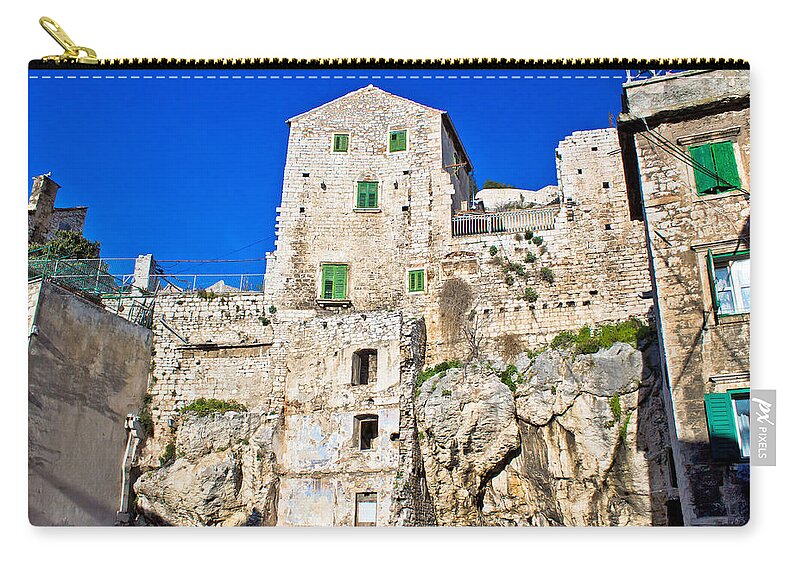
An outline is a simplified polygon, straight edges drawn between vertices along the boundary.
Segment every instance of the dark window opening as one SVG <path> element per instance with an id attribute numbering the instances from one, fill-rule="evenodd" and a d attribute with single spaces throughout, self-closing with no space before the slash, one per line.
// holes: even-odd
<path id="1" fill-rule="evenodd" d="M 577 172 L 578 174 L 582 174 L 582 169 L 577 169 Z"/>
<path id="2" fill-rule="evenodd" d="M 670 484 L 672 488 L 678 488 L 677 475 L 673 452 L 671 447 L 667 447 L 667 458 L 668 468 L 669 472 Z"/>
<path id="3" fill-rule="evenodd" d="M 373 492 L 356 493 L 356 501 L 355 526 L 376 526 L 377 516 L 377 494 Z"/>
<path id="4" fill-rule="evenodd" d="M 302 173 L 302 177 L 309 177 L 309 173 Z"/>
<path id="5" fill-rule="evenodd" d="M 610 230 L 612 229 L 612 225 L 610 224 L 605 224 L 605 230 Z"/>
<path id="6" fill-rule="evenodd" d="M 679 499 L 671 499 L 667 501 L 667 526 L 684 526 L 683 518 L 680 501 Z"/>
<path id="7" fill-rule="evenodd" d="M 602 185 L 603 188 L 606 189 L 610 188 L 610 183 L 608 182 L 603 182 Z"/>
<path id="8" fill-rule="evenodd" d="M 592 152 L 593 151 L 597 151 L 598 149 L 598 147 L 594 146 L 595 147 L 591 147 Z"/>
<path id="9" fill-rule="evenodd" d="M 353 356 L 352 381 L 352 385 L 366 385 L 377 380 L 377 350 L 373 349 L 364 349 L 355 352 Z"/>
<path id="10" fill-rule="evenodd" d="M 377 444 L 378 430 L 378 416 L 374 415 L 360 415 L 355 417 L 354 422 L 356 441 L 357 446 L 359 450 L 374 450 Z"/>

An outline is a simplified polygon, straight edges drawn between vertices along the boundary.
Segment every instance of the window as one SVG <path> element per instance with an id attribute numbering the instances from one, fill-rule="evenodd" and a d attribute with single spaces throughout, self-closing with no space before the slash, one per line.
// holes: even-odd
<path id="1" fill-rule="evenodd" d="M 425 288 L 425 272 L 423 268 L 418 270 L 412 270 L 408 272 L 408 288 L 409 292 L 423 292 Z"/>
<path id="2" fill-rule="evenodd" d="M 333 135 L 333 149 L 332 149 L 334 153 L 347 153 L 349 146 L 349 134 L 338 133 Z"/>
<path id="3" fill-rule="evenodd" d="M 714 255 L 710 249 L 707 255 L 709 279 L 712 285 L 711 290 L 714 309 L 717 315 L 723 315 L 742 314 L 750 312 L 750 264 L 749 251 Z"/>
<path id="4" fill-rule="evenodd" d="M 376 526 L 377 516 L 377 494 L 373 492 L 357 493 L 356 498 L 355 526 Z"/>
<path id="5" fill-rule="evenodd" d="M 347 277 L 348 269 L 347 265 L 335 264 L 327 264 L 322 266 L 322 279 L 321 298 L 332 300 L 343 300 L 347 298 Z"/>
<path id="6" fill-rule="evenodd" d="M 352 385 L 366 385 L 376 381 L 377 377 L 377 350 L 373 349 L 364 349 L 355 352 L 353 356 L 352 381 Z"/>
<path id="7" fill-rule="evenodd" d="M 695 165 L 694 174 L 697 190 L 700 195 L 721 193 L 737 188 L 741 185 L 732 141 L 721 142 L 706 144 L 699 146 L 689 147 L 689 153 Z"/>
<path id="8" fill-rule="evenodd" d="M 403 151 L 407 150 L 407 130 L 394 130 L 390 131 L 389 140 L 389 152 L 396 152 Z"/>
<path id="9" fill-rule="evenodd" d="M 372 182 L 364 181 L 358 183 L 356 207 L 359 209 L 373 209 L 378 207 L 378 182 Z"/>
<path id="10" fill-rule="evenodd" d="M 354 419 L 354 429 L 355 443 L 357 448 L 362 451 L 373 450 L 376 448 L 378 433 L 378 415 L 357 415 Z"/>
<path id="11" fill-rule="evenodd" d="M 750 456 L 750 398 L 748 389 L 737 389 L 722 393 L 706 394 L 704 397 L 712 458 L 719 460 L 730 461 L 747 460 Z"/>

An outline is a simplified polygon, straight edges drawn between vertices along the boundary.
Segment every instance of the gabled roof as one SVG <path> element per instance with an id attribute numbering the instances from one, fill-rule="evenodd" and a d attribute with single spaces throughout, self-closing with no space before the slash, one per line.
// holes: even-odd
<path id="1" fill-rule="evenodd" d="M 346 94 L 321 105 L 287 119 L 287 123 L 289 124 L 329 106 L 361 93 L 370 92 L 376 92 L 396 99 L 400 101 L 414 105 L 441 115 L 444 125 L 453 134 L 453 140 L 459 151 L 469 165 L 468 171 L 472 171 L 472 164 L 470 160 L 448 113 L 445 111 L 424 105 L 415 101 L 390 93 L 371 84 L 364 87 Z"/>
<path id="2" fill-rule="evenodd" d="M 335 103 L 342 101 L 355 95 L 371 91 L 387 95 L 398 100 L 418 106 L 440 114 L 445 114 L 447 112 L 424 105 L 415 101 L 392 94 L 371 84 L 364 87 L 346 94 L 342 96 L 290 118 L 285 122 L 290 123 Z"/>

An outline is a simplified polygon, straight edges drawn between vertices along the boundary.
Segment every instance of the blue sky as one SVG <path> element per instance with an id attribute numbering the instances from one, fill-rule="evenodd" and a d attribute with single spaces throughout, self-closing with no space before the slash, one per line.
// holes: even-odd
<path id="1" fill-rule="evenodd" d="M 85 236 L 102 242 L 102 257 L 130 257 L 151 252 L 158 259 L 262 258 L 264 251 L 273 250 L 275 209 L 279 203 L 288 134 L 286 119 L 370 83 L 388 91 L 449 112 L 474 165 L 479 187 L 487 178 L 534 190 L 556 182 L 554 152 L 558 142 L 573 131 L 609 127 L 608 114 L 618 115 L 624 72 L 595 70 L 535 71 L 497 70 L 440 71 L 410 70 L 225 70 L 29 71 L 29 176 L 52 171 L 52 178 L 62 186 L 56 206 L 89 205 Z M 226 271 L 263 272 L 263 264 L 224 265 Z M 171 271 L 211 271 L 206 267 L 178 264 Z"/>

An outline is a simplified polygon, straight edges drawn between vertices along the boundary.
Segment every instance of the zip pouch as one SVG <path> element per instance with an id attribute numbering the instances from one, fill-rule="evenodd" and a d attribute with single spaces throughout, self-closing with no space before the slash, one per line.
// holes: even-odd
<path id="1" fill-rule="evenodd" d="M 33 525 L 324 526 L 613 526 L 742 525 L 749 519 L 749 334 L 750 288 L 749 215 L 749 66 L 734 60 L 334 60 L 99 60 L 91 49 L 76 46 L 54 21 L 41 23 L 65 49 L 64 55 L 29 63 L 30 177 L 29 220 L 29 514 Z"/>

